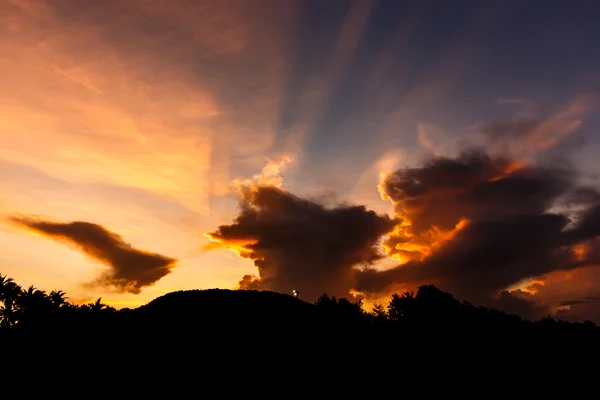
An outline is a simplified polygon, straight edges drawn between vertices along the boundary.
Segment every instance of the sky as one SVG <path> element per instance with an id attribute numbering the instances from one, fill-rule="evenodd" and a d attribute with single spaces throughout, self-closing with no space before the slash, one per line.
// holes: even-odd
<path id="1" fill-rule="evenodd" d="M 226 0 L 89 0 L 0 0 L 0 197 L 0 271 L 24 286 L 64 290 L 74 303 L 98 298 L 115 307 L 136 307 L 170 291 L 209 288 L 254 288 L 290 292 L 294 288 L 308 301 L 323 293 L 361 297 L 367 305 L 386 300 L 393 293 L 432 283 L 460 298 L 534 318 L 552 313 L 566 319 L 600 319 L 599 174 L 595 156 L 600 149 L 600 58 L 594 38 L 600 37 L 600 2 L 582 0 L 564 1 Z"/>

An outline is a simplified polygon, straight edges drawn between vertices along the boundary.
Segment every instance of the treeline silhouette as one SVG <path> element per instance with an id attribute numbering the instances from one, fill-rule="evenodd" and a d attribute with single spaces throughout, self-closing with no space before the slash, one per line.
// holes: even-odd
<path id="1" fill-rule="evenodd" d="M 362 303 L 323 295 L 313 304 L 290 295 L 266 291 L 209 289 L 171 292 L 135 309 L 126 308 L 118 310 L 102 303 L 101 299 L 89 304 L 77 305 L 70 303 L 63 291 L 44 292 L 33 287 L 24 289 L 11 279 L 0 274 L 0 342 L 18 345 L 77 344 L 82 349 L 116 345 L 141 346 L 144 341 L 149 342 L 157 340 L 181 343 L 208 338 L 213 344 L 232 339 L 232 334 L 243 340 L 279 338 L 318 340 L 335 340 L 348 332 L 359 335 L 368 343 L 368 339 L 416 338 L 432 335 L 442 338 L 473 336 L 478 337 L 501 335 L 538 336 L 600 336 L 600 328 L 591 322 L 577 323 L 562 321 L 548 317 L 533 322 L 496 310 L 461 302 L 432 285 L 421 286 L 416 293 L 395 294 L 386 306 L 377 304 L 369 313 L 363 309 Z"/>

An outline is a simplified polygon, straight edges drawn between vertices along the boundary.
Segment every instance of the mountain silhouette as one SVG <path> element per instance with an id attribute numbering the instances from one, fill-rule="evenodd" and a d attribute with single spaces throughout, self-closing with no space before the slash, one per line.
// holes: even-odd
<path id="1" fill-rule="evenodd" d="M 209 289 L 203 290 L 188 290 L 171 292 L 159 297 L 140 307 L 139 311 L 159 313 L 193 309 L 199 312 L 212 312 L 216 306 L 231 310 L 239 310 L 275 312 L 285 308 L 290 312 L 297 310 L 306 310 L 311 309 L 313 305 L 290 295 L 269 291 L 247 290 Z"/>

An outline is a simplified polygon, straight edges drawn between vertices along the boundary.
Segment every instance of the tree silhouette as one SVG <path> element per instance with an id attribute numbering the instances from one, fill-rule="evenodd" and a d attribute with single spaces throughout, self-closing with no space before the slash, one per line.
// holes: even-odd
<path id="1" fill-rule="evenodd" d="M 50 316 L 53 309 L 51 300 L 44 291 L 37 289 L 33 286 L 31 286 L 26 290 L 22 290 L 17 299 L 17 303 L 18 323 L 31 326 L 38 326 L 46 322 Z"/>
<path id="2" fill-rule="evenodd" d="M 381 323 L 385 323 L 389 318 L 389 316 L 387 311 L 383 304 L 377 303 L 378 304 L 374 304 L 370 313 L 373 319 L 373 322 Z"/>
<path id="3" fill-rule="evenodd" d="M 401 295 L 393 294 L 391 299 L 388 305 L 388 312 L 389 318 L 393 321 L 413 321 L 415 314 L 415 298 L 413 292 L 405 292 Z"/>
<path id="4" fill-rule="evenodd" d="M 0 274 L 0 328 L 8 328 L 14 325 L 17 320 L 17 301 L 21 292 L 21 287 L 14 282 L 12 278 L 10 278 L 5 275 Z"/>
<path id="5" fill-rule="evenodd" d="M 63 307 L 66 303 L 66 293 L 61 290 L 54 290 L 49 294 L 49 298 L 52 304 L 52 307 L 53 311 L 57 311 L 59 308 Z"/>

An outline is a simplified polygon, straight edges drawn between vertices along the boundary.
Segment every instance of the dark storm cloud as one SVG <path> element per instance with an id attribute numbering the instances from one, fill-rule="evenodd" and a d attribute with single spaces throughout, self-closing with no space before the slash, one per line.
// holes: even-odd
<path id="1" fill-rule="evenodd" d="M 451 230 L 462 218 L 468 221 L 445 245 L 425 257 L 413 257 L 407 262 L 395 268 L 381 272 L 369 269 L 359 273 L 357 290 L 368 293 L 380 293 L 388 291 L 396 285 L 433 283 L 461 298 L 476 301 L 488 300 L 506 288 L 530 277 L 537 277 L 559 270 L 568 270 L 593 264 L 600 259 L 597 243 L 588 241 L 600 233 L 600 206 L 589 206 L 598 194 L 593 189 L 579 190 L 576 185 L 577 174 L 567 167 L 550 167 L 519 164 L 507 159 L 490 157 L 485 151 L 472 149 L 463 151 L 457 158 L 440 157 L 432 159 L 422 167 L 398 170 L 387 178 L 383 185 L 384 194 L 391 199 L 400 218 L 404 219 L 406 228 L 393 234 L 388 241 L 389 253 L 403 255 L 402 251 L 427 241 L 431 234 L 439 230 Z M 571 206 L 587 206 L 585 210 L 577 213 L 575 227 L 570 226 L 572 220 L 565 214 L 553 212 L 553 206 L 566 204 L 565 197 Z M 573 246 L 584 244 L 588 247 L 578 252 Z"/>
<path id="2" fill-rule="evenodd" d="M 573 173 L 569 170 L 523 167 L 514 161 L 504 158 L 492 158 L 486 152 L 476 149 L 465 150 L 456 158 L 441 157 L 432 159 L 423 167 L 405 169 L 397 171 L 386 179 L 383 185 L 385 193 L 397 207 L 401 207 L 408 215 L 417 234 L 434 225 L 445 228 L 452 228 L 460 217 L 479 220 L 496 219 L 511 215 L 535 215 L 543 213 L 560 196 L 572 187 Z"/>
<path id="3" fill-rule="evenodd" d="M 437 283 L 441 288 L 457 295 L 479 301 L 491 296 L 496 292 L 527 277 L 538 276 L 558 268 L 572 268 L 576 265 L 570 262 L 573 254 L 568 250 L 560 250 L 560 234 L 567 221 L 561 216 L 551 215 L 547 216 L 522 216 L 500 221 L 473 222 L 457 234 L 450 243 L 423 261 L 411 261 L 399 267 L 383 272 L 366 271 L 360 275 L 358 291 L 378 291 L 395 282 L 412 282 L 422 284 L 429 282 Z"/>
<path id="4" fill-rule="evenodd" d="M 159 254 L 151 253 L 136 249 L 124 241 L 122 237 L 108 230 L 101 225 L 85 222 L 60 223 L 41 220 L 28 217 L 16 216 L 10 220 L 50 238 L 64 242 L 77 248 L 93 258 L 109 266 L 110 270 L 99 276 L 92 284 L 115 288 L 120 291 L 138 294 L 142 288 L 152 285 L 171 272 L 176 260 Z"/>
<path id="5" fill-rule="evenodd" d="M 238 249 L 243 257 L 252 259 L 258 268 L 261 288 L 289 293 L 296 288 L 301 292 L 303 298 L 313 300 L 324 292 L 338 296 L 347 296 L 354 285 L 354 267 L 372 263 L 383 256 L 378 249 L 378 239 L 393 228 L 395 222 L 387 216 L 382 216 L 361 206 L 343 206 L 328 208 L 309 200 L 300 198 L 284 190 L 271 186 L 252 186 L 244 189 L 242 193 L 241 211 L 232 224 L 219 226 L 215 231 L 208 234 L 212 239 Z M 257 288 L 259 283 L 246 275 L 239 284 L 244 288 Z"/>

